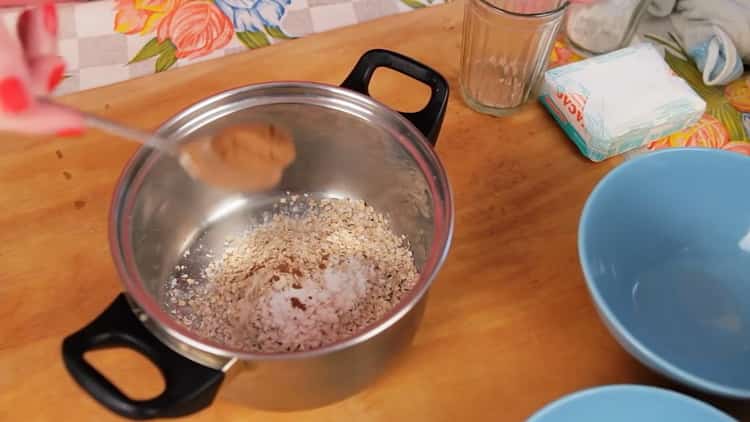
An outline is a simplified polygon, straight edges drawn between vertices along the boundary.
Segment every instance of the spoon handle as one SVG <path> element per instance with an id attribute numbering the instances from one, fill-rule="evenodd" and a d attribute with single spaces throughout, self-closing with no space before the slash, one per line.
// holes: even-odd
<path id="1" fill-rule="evenodd" d="M 168 141 L 149 132 L 119 124 L 113 121 L 88 113 L 79 111 L 83 116 L 87 126 L 99 129 L 120 137 L 140 142 L 144 145 L 173 155 L 177 155 L 175 150 Z"/>
<path id="2" fill-rule="evenodd" d="M 146 146 L 154 148 L 174 156 L 179 156 L 177 149 L 169 142 L 163 138 L 143 130 L 123 125 L 108 119 L 80 110 L 72 108 L 45 98 L 39 98 L 38 101 L 55 107 L 62 108 L 73 111 L 84 117 L 85 124 L 89 127 L 99 129 L 123 138 L 139 142 Z"/>

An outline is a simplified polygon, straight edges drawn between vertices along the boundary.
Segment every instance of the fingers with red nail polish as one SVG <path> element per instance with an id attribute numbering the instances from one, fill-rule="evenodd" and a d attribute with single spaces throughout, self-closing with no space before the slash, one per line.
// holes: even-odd
<path id="1" fill-rule="evenodd" d="M 80 133 L 84 127 L 82 117 L 77 113 L 38 103 L 34 98 L 50 94 L 64 79 L 65 65 L 62 59 L 57 53 L 57 11 L 54 3 L 34 0 L 26 4 L 35 4 L 20 14 L 17 24 L 17 38 L 11 36 L 7 28 L 0 22 L 0 131 L 13 131 L 29 133 L 43 133 L 73 136 Z"/>
<path id="2" fill-rule="evenodd" d="M 33 98 L 29 92 L 28 81 L 28 72 L 25 60 L 22 51 L 20 47 L 4 27 L 0 26 L 0 59 L 0 112 L 8 114 L 16 114 L 24 111 L 29 108 Z"/>
<path id="3" fill-rule="evenodd" d="M 32 91 L 41 95 L 45 95 L 52 92 L 61 82 L 65 75 L 65 64 L 59 56 L 45 56 L 28 60 L 29 71 L 30 75 L 30 80 L 32 87 Z"/>
<path id="4" fill-rule="evenodd" d="M 20 15 L 17 28 L 18 35 L 31 78 L 32 91 L 38 94 L 47 94 L 59 84 L 63 76 L 64 64 L 57 53 L 57 16 L 54 3 L 46 3 L 40 7 L 27 9 Z"/>
<path id="5" fill-rule="evenodd" d="M 48 104 L 42 103 L 36 103 L 29 111 L 15 115 L 4 114 L 0 113 L 0 130 L 18 132 L 40 134 L 55 134 L 59 136 L 75 136 L 81 134 L 85 128 L 82 116 L 80 114 Z"/>
<path id="6" fill-rule="evenodd" d="M 24 57 L 28 59 L 36 59 L 38 58 L 57 55 L 56 12 L 54 13 L 55 17 L 48 17 L 49 12 L 45 12 L 45 7 L 38 7 L 25 10 L 19 17 L 17 25 L 17 31 Z M 51 19 L 54 19 L 55 32 L 51 32 L 49 27 Z"/>

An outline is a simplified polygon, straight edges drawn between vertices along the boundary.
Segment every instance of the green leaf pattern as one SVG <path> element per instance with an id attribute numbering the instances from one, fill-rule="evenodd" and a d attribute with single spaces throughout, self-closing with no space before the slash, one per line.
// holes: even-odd
<path id="1" fill-rule="evenodd" d="M 414 9 L 417 9 L 426 7 L 426 5 L 418 0 L 401 0 L 404 4 Z M 432 1 L 433 0 L 427 0 L 431 5 Z"/>
<path id="2" fill-rule="evenodd" d="M 254 31 L 252 32 L 248 31 L 246 32 L 237 32 L 236 35 L 237 37 L 247 48 L 252 49 L 258 48 L 270 45 L 270 41 L 264 32 L 258 31 Z"/>
<path id="3" fill-rule="evenodd" d="M 159 42 L 157 37 L 155 37 L 148 41 L 130 61 L 128 64 L 139 62 L 156 57 L 155 68 L 156 73 L 166 71 L 177 62 L 176 53 L 176 47 L 169 39 Z"/>
<path id="4" fill-rule="evenodd" d="M 158 72 L 162 72 L 169 69 L 173 65 L 177 62 L 176 53 L 176 49 L 172 42 L 168 40 L 164 42 L 170 45 L 164 50 L 157 60 L 155 64 L 155 70 L 158 74 Z"/>
<path id="5" fill-rule="evenodd" d="M 280 27 L 272 26 L 266 26 L 265 29 L 268 35 L 273 38 L 276 39 L 286 40 L 287 39 L 294 39 L 295 37 L 288 36 L 288 35 L 284 33 L 282 29 Z"/>
<path id="6" fill-rule="evenodd" d="M 160 43 L 156 37 L 147 42 L 135 56 L 131 59 L 129 63 L 133 63 L 142 61 L 157 56 L 161 55 L 164 51 L 170 48 L 174 49 L 174 45 L 168 39 Z"/>

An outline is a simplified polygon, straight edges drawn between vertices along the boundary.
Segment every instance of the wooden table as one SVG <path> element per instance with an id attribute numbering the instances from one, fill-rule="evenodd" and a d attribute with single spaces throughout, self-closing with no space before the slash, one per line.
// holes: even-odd
<path id="1" fill-rule="evenodd" d="M 577 259 L 576 230 L 582 205 L 595 183 L 616 164 L 616 160 L 595 165 L 581 157 L 547 113 L 534 101 L 512 117 L 494 118 L 472 112 L 460 99 L 457 81 L 462 5 L 458 2 L 204 63 L 67 97 L 67 103 L 145 128 L 153 128 L 180 109 L 218 91 L 254 82 L 287 79 L 340 83 L 364 50 L 389 47 L 438 69 L 450 82 L 453 92 L 437 149 L 455 191 L 456 227 L 452 251 L 432 291 L 423 325 L 413 346 L 396 367 L 368 390 L 344 402 L 307 412 L 282 414 L 260 412 L 218 399 L 211 408 L 194 416 L 193 420 L 334 421 L 450 421 L 463 420 L 520 421 L 551 400 L 578 389 L 612 383 L 641 383 L 678 388 L 638 364 L 616 344 L 598 318 L 586 290 Z M 137 145 L 92 132 L 78 139 L 25 138 L 5 136 L 0 143 L 0 388 L 0 420 L 25 421 L 43 420 L 98 421 L 118 419 L 83 393 L 64 370 L 59 352 L 62 338 L 90 321 L 122 290 L 108 252 L 107 223 L 110 197 L 118 176 Z M 90 358 L 131 396 L 144 398 L 159 392 L 162 384 L 157 371 L 136 353 L 119 350 L 93 353 Z M 385 71 L 376 76 L 374 95 L 395 107 L 416 109 L 426 100 L 425 87 Z M 737 403 L 712 400 L 716 404 L 745 420 L 750 419 L 750 407 Z"/>

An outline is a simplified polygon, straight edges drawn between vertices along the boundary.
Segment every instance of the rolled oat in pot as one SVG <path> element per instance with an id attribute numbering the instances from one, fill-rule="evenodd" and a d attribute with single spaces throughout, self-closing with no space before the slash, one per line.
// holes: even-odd
<path id="1" fill-rule="evenodd" d="M 199 278 L 182 273 L 173 280 L 167 290 L 168 303 L 177 319 L 200 335 L 231 347 L 252 352 L 280 352 L 310 350 L 350 337 L 383 316 L 413 288 L 419 277 L 411 252 L 404 238 L 394 234 L 387 219 L 361 200 L 339 199 L 303 199 L 293 196 L 270 219 L 234 239 L 221 256 L 211 262 Z M 304 212 L 289 212 L 302 207 Z"/>

